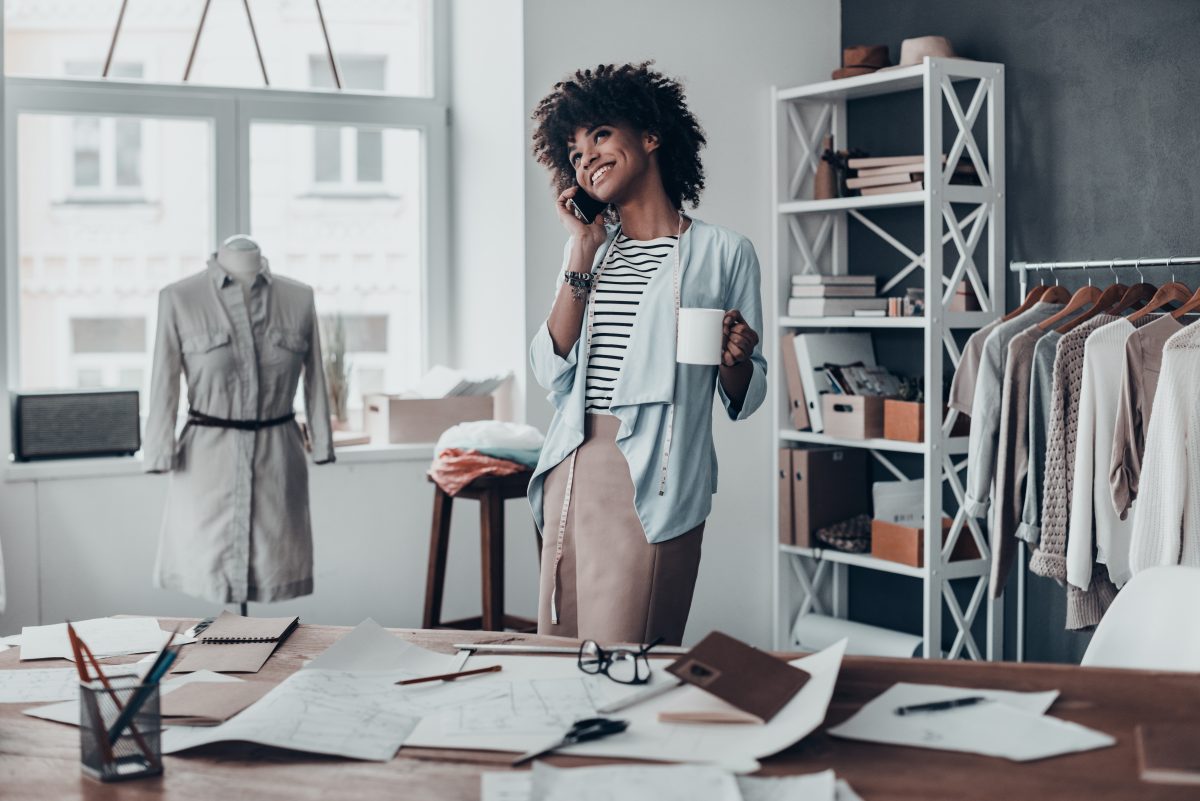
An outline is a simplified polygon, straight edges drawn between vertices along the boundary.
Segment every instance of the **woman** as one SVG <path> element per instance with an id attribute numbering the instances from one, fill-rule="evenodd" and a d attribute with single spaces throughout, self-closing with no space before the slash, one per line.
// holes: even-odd
<path id="1" fill-rule="evenodd" d="M 650 68 L 649 63 L 578 71 L 541 100 L 535 112 L 534 155 L 550 170 L 558 191 L 556 213 L 570 234 L 554 306 L 530 345 L 532 368 L 556 410 L 528 492 L 535 519 L 544 539 L 539 597 L 539 633 L 617 642 L 681 642 L 699 565 L 703 527 L 718 483 L 711 427 L 714 385 L 731 420 L 745 419 L 763 403 L 767 365 L 758 346 L 761 315 L 759 264 L 752 245 L 744 236 L 684 215 L 683 202 L 697 205 L 704 181 L 699 151 L 706 141 L 678 82 Z M 676 364 L 676 326 L 678 307 L 726 309 L 720 366 Z M 608 208 L 589 225 L 574 214 L 572 200 L 581 187 Z"/>

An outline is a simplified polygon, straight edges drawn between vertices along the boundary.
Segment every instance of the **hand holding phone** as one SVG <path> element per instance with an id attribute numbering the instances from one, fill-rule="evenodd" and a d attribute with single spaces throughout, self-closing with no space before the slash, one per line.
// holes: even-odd
<path id="1" fill-rule="evenodd" d="M 606 206 L 588 195 L 577 185 L 566 188 L 557 197 L 556 210 L 562 223 L 569 233 L 580 242 L 597 248 L 606 240 L 607 231 L 600 213 Z M 576 210 L 577 204 L 592 212 L 585 221 L 581 213 Z"/>
<path id="2" fill-rule="evenodd" d="M 589 194 L 577 183 L 575 187 L 575 193 L 570 199 L 570 203 L 577 217 L 586 224 L 591 224 L 597 216 L 605 210 L 608 204 L 595 198 Z"/>

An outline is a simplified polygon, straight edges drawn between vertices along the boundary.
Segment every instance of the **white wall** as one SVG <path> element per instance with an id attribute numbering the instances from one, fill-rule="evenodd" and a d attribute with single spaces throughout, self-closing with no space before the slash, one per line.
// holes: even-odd
<path id="1" fill-rule="evenodd" d="M 22 625 L 123 613 L 192 616 L 212 615 L 218 606 L 150 586 L 168 477 L 136 475 L 0 483 L 0 528 L 8 579 L 9 608 L 0 618 L 0 635 L 19 632 Z M 251 614 L 299 614 L 304 622 L 352 625 L 369 616 L 387 626 L 420 627 L 423 609 L 433 486 L 424 478 L 429 457 L 416 460 L 309 467 L 315 550 L 315 592 L 309 597 L 267 606 L 251 604 Z M 455 502 L 443 620 L 479 615 L 479 503 L 463 500 Z M 506 580 L 509 586 L 507 612 L 533 617 L 536 613 L 536 585 L 527 578 L 536 574 L 534 535 L 524 499 L 507 502 Z"/>
<path id="2" fill-rule="evenodd" d="M 839 4 L 834 0 L 756 0 L 740 3 L 717 0 L 651 3 L 617 0 L 597 4 L 525 0 L 525 107 L 528 111 L 559 80 L 577 68 L 654 58 L 658 69 L 684 80 L 689 104 L 708 134 L 704 159 L 708 184 L 696 216 L 741 232 L 753 241 L 765 270 L 771 257 L 770 88 L 826 79 L 839 58 Z M 773 536 L 770 485 L 774 475 L 768 408 L 736 425 L 719 416 L 714 427 L 720 467 L 720 489 L 705 533 L 702 565 L 686 641 L 693 641 L 716 628 L 764 646 L 771 642 L 770 557 Z M 526 155 L 526 337 L 531 337 L 547 313 L 566 235 L 553 214 L 547 173 Z M 550 407 L 530 375 L 526 418 L 543 428 L 550 418 Z M 769 381 L 778 380 L 778 372 L 772 369 Z"/>

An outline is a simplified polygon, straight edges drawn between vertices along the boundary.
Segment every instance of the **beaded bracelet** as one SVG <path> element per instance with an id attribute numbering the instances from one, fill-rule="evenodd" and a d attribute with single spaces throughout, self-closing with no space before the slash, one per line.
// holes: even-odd
<path id="1" fill-rule="evenodd" d="M 572 298 L 577 301 L 581 301 L 585 300 L 592 285 L 594 280 L 594 274 L 590 272 L 578 272 L 568 270 L 564 272 L 564 281 L 571 286 Z"/>

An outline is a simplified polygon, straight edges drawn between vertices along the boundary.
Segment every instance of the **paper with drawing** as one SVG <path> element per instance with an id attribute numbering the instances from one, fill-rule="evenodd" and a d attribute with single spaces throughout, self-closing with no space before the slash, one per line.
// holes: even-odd
<path id="1" fill-rule="evenodd" d="M 1109 735 L 1044 714 L 1054 702 L 1059 692 L 1023 693 L 904 683 L 898 683 L 865 705 L 844 723 L 829 729 L 831 736 L 897 745 L 975 753 L 1018 761 L 1026 761 L 1114 745 L 1116 741 Z M 988 702 L 941 711 L 906 715 L 894 714 L 897 707 L 955 699 L 968 696 L 984 696 Z"/>
<path id="2" fill-rule="evenodd" d="M 805 687 L 767 724 L 748 726 L 707 726 L 660 723 L 657 719 L 659 711 L 684 709 L 707 702 L 707 695 L 697 688 L 685 686 L 621 711 L 618 716 L 630 720 L 629 729 L 617 735 L 568 747 L 563 752 L 582 755 L 674 761 L 715 763 L 741 770 L 753 770 L 757 759 L 787 748 L 815 729 L 823 721 L 839 670 L 845 642 L 791 663 L 812 675 Z M 592 716 L 601 699 L 607 704 L 617 694 L 628 694 L 630 689 L 600 676 L 578 676 L 574 680 L 580 689 L 564 692 L 564 687 L 545 684 L 579 672 L 571 661 L 553 657 L 486 657 L 503 664 L 503 671 L 471 680 L 479 684 L 505 685 L 503 700 L 488 702 L 500 708 L 508 707 L 514 717 L 510 726 L 494 715 L 478 717 L 472 707 L 424 717 L 405 743 L 414 746 L 511 751 L 531 750 L 565 729 L 562 719 Z M 528 701 L 552 690 L 572 700 L 568 714 L 546 714 L 548 706 Z M 654 681 L 674 680 L 659 667 L 653 672 Z M 536 731 L 538 719 L 545 721 L 545 728 Z"/>

